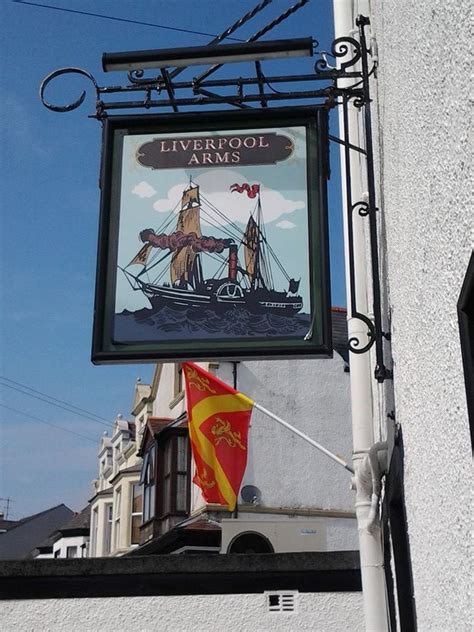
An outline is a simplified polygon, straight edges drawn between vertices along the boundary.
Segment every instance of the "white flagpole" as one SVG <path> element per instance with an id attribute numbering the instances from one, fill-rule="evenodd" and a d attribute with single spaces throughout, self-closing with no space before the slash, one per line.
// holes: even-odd
<path id="1" fill-rule="evenodd" d="M 253 407 L 269 417 L 273 419 L 306 441 L 314 447 L 341 465 L 350 472 L 354 473 L 353 468 L 342 458 L 331 452 L 302 432 L 287 422 L 282 419 L 259 404 L 254 401 Z"/>

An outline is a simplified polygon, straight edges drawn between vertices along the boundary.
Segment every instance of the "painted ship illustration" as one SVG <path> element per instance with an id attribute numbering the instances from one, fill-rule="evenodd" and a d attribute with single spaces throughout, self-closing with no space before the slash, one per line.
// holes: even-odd
<path id="1" fill-rule="evenodd" d="M 289 277 L 266 238 L 262 210 L 259 185 L 233 185 L 230 191 L 246 192 L 249 197 L 256 198 L 256 205 L 243 231 L 202 195 L 198 185 L 191 181 L 182 196 L 175 229 L 169 232 L 176 216 L 173 212 L 170 219 L 159 230 L 145 229 L 140 232 L 140 239 L 144 244 L 134 258 L 122 270 L 133 289 L 142 292 L 148 299 L 154 311 L 169 307 L 176 309 L 211 309 L 218 314 L 233 308 L 242 307 L 253 313 L 261 314 L 268 313 L 289 316 L 296 314 L 303 308 L 303 299 L 298 293 L 300 281 Z M 272 268 L 276 265 L 288 283 L 288 290 L 279 292 L 274 288 Z M 226 237 L 210 237 L 202 234 L 201 223 L 202 215 L 207 224 L 218 229 Z M 208 279 L 204 272 L 207 258 L 218 261 L 219 265 L 213 276 Z M 134 273 L 138 264 L 142 267 L 141 271 Z"/>

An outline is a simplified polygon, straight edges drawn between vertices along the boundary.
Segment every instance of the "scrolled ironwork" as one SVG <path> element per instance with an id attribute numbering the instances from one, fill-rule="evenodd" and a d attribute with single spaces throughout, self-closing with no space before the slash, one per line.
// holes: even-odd
<path id="1" fill-rule="evenodd" d="M 140 69 L 136 69 L 127 73 L 127 77 L 131 85 L 134 86 L 143 87 L 143 91 L 147 91 L 151 89 L 156 90 L 160 94 L 163 88 L 164 83 L 164 79 L 160 76 L 156 77 L 144 77 L 144 70 Z"/>
<path id="2" fill-rule="evenodd" d="M 351 319 L 356 319 L 362 321 L 366 325 L 368 330 L 366 334 L 368 338 L 368 342 L 363 346 L 361 346 L 361 341 L 359 337 L 355 335 L 349 338 L 348 345 L 350 351 L 356 354 L 363 354 L 370 350 L 376 340 L 376 331 L 374 323 L 365 315 L 358 312 L 353 312 L 351 315 Z"/>
<path id="3" fill-rule="evenodd" d="M 352 37 L 341 37 L 333 40 L 331 47 L 331 52 L 323 51 L 320 53 L 321 57 L 316 62 L 314 68 L 317 74 L 323 73 L 334 68 L 328 63 L 327 56 L 331 57 L 335 60 L 345 57 L 350 54 L 352 55 L 350 58 L 343 62 L 341 62 L 338 68 L 340 72 L 344 72 L 348 68 L 355 65 L 360 60 L 362 53 L 360 43 Z"/>
<path id="4" fill-rule="evenodd" d="M 144 70 L 140 69 L 136 69 L 127 73 L 127 76 L 130 83 L 135 84 L 139 84 L 139 85 L 143 84 L 146 80 L 144 82 L 143 78 L 144 74 Z"/>
<path id="5" fill-rule="evenodd" d="M 365 101 L 363 96 L 354 96 L 353 99 L 353 104 L 355 108 L 360 109 L 365 105 Z"/>
<path id="6" fill-rule="evenodd" d="M 342 62 L 339 69 L 344 70 L 349 67 L 353 66 L 361 59 L 362 53 L 360 44 L 356 39 L 349 37 L 340 37 L 333 41 L 331 48 L 332 54 L 335 58 L 341 58 L 351 53 L 352 57 L 346 61 Z M 351 45 L 353 47 L 352 52 L 350 49 Z"/>
<path id="7" fill-rule="evenodd" d="M 352 212 L 358 211 L 356 212 L 360 215 L 358 216 L 364 217 L 368 216 L 370 211 L 368 203 L 364 201 L 360 201 L 352 205 Z"/>
<path id="8" fill-rule="evenodd" d="M 41 83 L 39 92 L 41 100 L 44 106 L 54 112 L 69 112 L 81 106 L 85 99 L 86 95 L 85 89 L 78 98 L 71 103 L 62 106 L 53 104 L 46 101 L 44 95 L 46 88 L 52 80 L 60 76 L 68 74 L 78 74 L 86 77 L 91 81 L 94 86 L 96 94 L 96 101 L 99 100 L 100 89 L 93 75 L 83 69 L 74 67 L 68 67 L 55 70 L 46 76 Z"/>

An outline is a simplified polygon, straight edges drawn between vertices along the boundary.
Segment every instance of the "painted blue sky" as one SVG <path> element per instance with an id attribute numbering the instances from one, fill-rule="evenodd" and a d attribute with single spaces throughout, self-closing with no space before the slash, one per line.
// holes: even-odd
<path id="1" fill-rule="evenodd" d="M 95 367 L 90 361 L 99 200 L 98 180 L 101 136 L 99 122 L 86 116 L 94 113 L 94 99 L 90 90 L 84 105 L 74 112 L 58 114 L 45 109 L 37 96 L 40 81 L 58 67 L 76 66 L 91 72 L 101 86 L 126 83 L 126 73 L 103 74 L 101 67 L 102 52 L 203 45 L 256 5 L 258 0 L 174 0 L 50 0 L 45 4 L 67 10 L 47 9 L 40 1 L 1 0 L 0 42 L 2 57 L 0 121 L 1 131 L 1 274 L 0 353 L 2 361 L 0 387 L 0 498 L 11 498 L 10 519 L 19 518 L 62 502 L 77 511 L 85 504 L 91 492 L 90 481 L 97 476 L 96 453 L 101 434 L 119 413 L 129 417 L 135 380 L 139 375 L 145 383 L 151 378 L 152 365 Z M 333 36 L 331 0 L 313 0 L 269 34 L 264 39 L 314 36 L 326 50 Z M 333 146 L 333 171 L 330 189 L 331 268 L 334 305 L 344 305 L 340 204 L 338 193 L 338 154 Z M 48 101 L 67 104 L 90 86 L 85 78 L 57 78 L 46 94 Z M 276 0 L 233 36 L 244 40 L 295 3 L 290 0 Z M 303 59 L 287 67 L 285 62 L 265 62 L 262 69 L 267 73 L 311 72 L 315 60 Z M 46 403 L 43 393 L 94 413 L 96 421 Z M 64 427 L 89 438 L 78 437 L 41 423 L 38 419 Z M 189 79 L 201 69 L 194 67 L 181 76 Z M 36 399 L 25 395 L 23 385 L 35 390 Z M 93 17 L 93 12 L 116 19 Z M 215 77 L 224 76 L 229 70 L 223 69 Z M 280 219 L 294 222 L 290 214 Z"/>

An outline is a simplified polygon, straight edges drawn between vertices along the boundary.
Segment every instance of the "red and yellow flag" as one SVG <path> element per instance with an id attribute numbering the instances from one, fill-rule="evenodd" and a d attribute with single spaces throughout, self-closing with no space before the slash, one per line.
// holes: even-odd
<path id="1" fill-rule="evenodd" d="M 195 364 L 186 362 L 182 365 L 185 378 L 185 383 L 189 432 L 193 456 L 196 466 L 196 473 L 193 480 L 201 489 L 204 498 L 207 502 L 227 505 L 230 511 L 234 510 L 247 462 L 247 444 L 248 432 L 253 405 L 252 400 Z"/>

